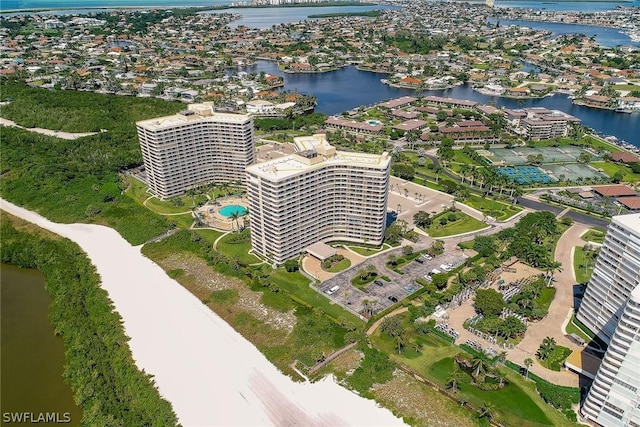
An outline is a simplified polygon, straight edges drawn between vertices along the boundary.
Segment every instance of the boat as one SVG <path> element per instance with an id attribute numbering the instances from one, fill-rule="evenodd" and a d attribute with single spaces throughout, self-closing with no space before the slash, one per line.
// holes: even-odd
<path id="1" fill-rule="evenodd" d="M 617 113 L 623 113 L 630 114 L 634 111 L 630 109 L 616 108 L 615 111 Z"/>

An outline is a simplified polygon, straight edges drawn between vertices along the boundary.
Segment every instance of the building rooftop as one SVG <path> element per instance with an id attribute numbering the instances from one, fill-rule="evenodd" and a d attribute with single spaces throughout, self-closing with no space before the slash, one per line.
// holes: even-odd
<path id="1" fill-rule="evenodd" d="M 639 234 L 640 234 L 640 213 L 632 213 L 634 214 L 621 215 L 612 217 L 612 221 L 614 221 L 631 230 Z"/>
<path id="2" fill-rule="evenodd" d="M 318 134 L 311 137 L 295 138 L 294 143 L 296 153 L 249 166 L 247 171 L 268 179 L 276 181 L 284 179 L 331 164 L 340 164 L 381 169 L 386 169 L 391 161 L 390 155 L 386 152 L 381 155 L 353 152 L 336 151 L 334 147 L 327 143 L 325 134 Z"/>
<path id="3" fill-rule="evenodd" d="M 620 184 L 621 185 L 612 185 L 593 187 L 593 191 L 603 196 L 617 197 L 626 196 L 637 196 L 636 191 L 624 185 Z"/>
<path id="4" fill-rule="evenodd" d="M 216 112 L 213 109 L 213 103 L 203 103 L 199 104 L 192 104 L 188 105 L 188 109 L 173 115 L 140 121 L 135 124 L 149 130 L 160 130 L 182 125 L 186 123 L 197 121 L 210 121 L 232 123 L 243 123 L 251 119 L 249 116 L 240 114 Z"/>

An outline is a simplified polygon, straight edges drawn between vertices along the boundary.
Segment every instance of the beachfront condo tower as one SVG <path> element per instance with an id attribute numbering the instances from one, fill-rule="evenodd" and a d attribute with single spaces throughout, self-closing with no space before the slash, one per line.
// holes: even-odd
<path id="1" fill-rule="evenodd" d="M 586 420 L 604 426 L 640 426 L 640 321 L 640 213 L 613 217 L 595 266 L 594 271 L 578 313 L 578 318 L 595 333 L 607 343 L 608 347 L 595 379 L 583 404 L 581 413 Z"/>
<path id="2" fill-rule="evenodd" d="M 245 115 L 215 112 L 211 103 L 189 104 L 187 109 L 174 115 L 137 122 L 138 135 L 143 157 L 147 183 L 151 192 L 161 198 L 166 199 L 180 195 L 192 188 L 214 182 L 236 182 L 244 184 L 246 167 L 255 162 L 255 150 L 252 118 Z"/>
<path id="3" fill-rule="evenodd" d="M 325 134 L 294 138 L 294 153 L 280 158 L 252 165 L 247 168 L 247 189 L 251 219 L 251 239 L 253 251 L 271 262 L 279 264 L 302 253 L 307 247 L 315 243 L 335 240 L 378 245 L 382 244 L 384 236 L 389 182 L 390 158 L 387 152 L 380 155 L 338 151 L 326 141 Z"/>

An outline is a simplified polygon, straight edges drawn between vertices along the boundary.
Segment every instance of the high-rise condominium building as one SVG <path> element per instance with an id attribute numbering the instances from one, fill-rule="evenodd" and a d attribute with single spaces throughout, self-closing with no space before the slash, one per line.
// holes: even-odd
<path id="1" fill-rule="evenodd" d="M 247 168 L 247 189 L 251 219 L 251 241 L 254 252 L 275 263 L 279 264 L 302 253 L 306 247 L 316 242 L 335 240 L 359 242 L 375 245 L 381 245 L 384 235 L 389 184 L 390 156 L 386 153 L 378 155 L 337 151 L 334 147 L 328 144 L 324 135 L 309 136 L 294 139 L 295 153 L 287 156 L 253 165 Z"/>
<path id="2" fill-rule="evenodd" d="M 196 186 L 213 182 L 245 182 L 245 168 L 254 162 L 255 154 L 252 118 L 245 115 L 214 112 L 210 103 L 188 105 L 188 109 L 175 115 L 136 122 L 149 189 L 156 195 L 164 199 L 179 195 Z"/>
<path id="3" fill-rule="evenodd" d="M 640 282 L 640 214 L 629 214 L 631 215 L 614 216 L 608 228 L 607 233 L 578 313 L 578 319 L 608 344 L 613 335 L 624 306 L 632 291 Z"/>
<path id="4" fill-rule="evenodd" d="M 613 217 L 577 317 L 609 345 L 594 381 L 582 407 L 581 412 L 585 419 L 603 426 L 625 426 L 640 427 L 640 313 L 640 213 Z"/>

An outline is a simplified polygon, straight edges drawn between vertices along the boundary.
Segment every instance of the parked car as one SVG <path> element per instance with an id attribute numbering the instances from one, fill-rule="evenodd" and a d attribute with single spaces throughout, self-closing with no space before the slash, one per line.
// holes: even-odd
<path id="1" fill-rule="evenodd" d="M 381 287 L 385 285 L 384 284 L 383 282 L 379 280 L 375 280 L 374 283 L 375 285 L 376 283 L 376 285 Z"/>

